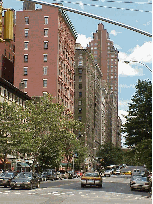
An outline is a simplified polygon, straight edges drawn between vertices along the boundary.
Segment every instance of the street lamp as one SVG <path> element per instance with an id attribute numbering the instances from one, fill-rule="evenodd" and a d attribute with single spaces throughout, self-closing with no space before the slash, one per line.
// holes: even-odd
<path id="1" fill-rule="evenodd" d="M 139 63 L 143 65 L 148 69 L 149 69 L 150 73 L 151 72 L 153 71 L 145 64 L 139 61 L 132 60 L 134 61 L 130 60 L 128 61 L 124 61 L 124 63 L 129 64 L 131 62 Z"/>

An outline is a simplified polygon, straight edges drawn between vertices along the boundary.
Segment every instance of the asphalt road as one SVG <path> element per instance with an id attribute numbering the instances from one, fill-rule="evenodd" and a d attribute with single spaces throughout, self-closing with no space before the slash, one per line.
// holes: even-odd
<path id="1" fill-rule="evenodd" d="M 152 199 L 147 197 L 149 196 L 148 192 L 131 191 L 129 186 L 130 176 L 112 176 L 110 177 L 103 177 L 103 188 L 89 187 L 81 188 L 80 178 L 52 181 L 46 181 L 41 183 L 39 189 L 27 190 L 10 190 L 10 188 L 6 188 L 0 187 L 0 204 L 77 204 L 108 204 L 124 204 L 122 203 L 129 204 L 152 204 Z"/>

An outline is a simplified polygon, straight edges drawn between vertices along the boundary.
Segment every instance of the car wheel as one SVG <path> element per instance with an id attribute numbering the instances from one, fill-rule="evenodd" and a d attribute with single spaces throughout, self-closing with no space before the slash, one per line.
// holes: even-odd
<path id="1" fill-rule="evenodd" d="M 30 190 L 34 189 L 33 188 L 33 186 L 31 182 L 29 189 Z"/>
<path id="2" fill-rule="evenodd" d="M 84 184 L 81 184 L 81 188 L 85 187 L 84 186 Z"/>
<path id="3" fill-rule="evenodd" d="M 39 188 L 40 187 L 40 183 L 38 181 L 36 188 Z"/>
<path id="4" fill-rule="evenodd" d="M 16 187 L 11 187 L 11 190 L 14 190 L 15 188 Z"/>
<path id="5" fill-rule="evenodd" d="M 133 191 L 133 188 L 131 188 L 131 191 Z"/>
<path id="6" fill-rule="evenodd" d="M 4 188 L 7 188 L 7 185 L 4 185 Z"/>

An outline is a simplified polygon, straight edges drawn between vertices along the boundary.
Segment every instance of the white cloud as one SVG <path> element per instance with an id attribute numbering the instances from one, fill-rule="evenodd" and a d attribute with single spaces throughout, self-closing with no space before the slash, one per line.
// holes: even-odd
<path id="1" fill-rule="evenodd" d="M 80 43 L 84 49 L 85 48 L 88 46 L 86 45 L 90 43 L 89 42 L 93 39 L 90 37 L 87 38 L 86 35 L 80 34 L 78 34 L 78 39 L 77 37 L 76 43 Z"/>
<path id="2" fill-rule="evenodd" d="M 119 52 L 119 60 L 120 60 L 118 65 L 119 69 L 119 75 L 126 76 L 142 76 L 143 74 L 144 65 L 142 65 L 139 63 L 135 63 L 125 64 L 124 61 L 136 61 L 141 62 L 145 64 L 146 63 L 151 63 L 152 61 L 152 43 L 150 40 L 149 42 L 145 42 L 142 46 L 137 45 L 132 49 L 130 49 L 131 53 L 129 55 L 123 52 Z M 137 66 L 133 68 L 132 67 L 132 66 Z M 138 67 L 139 64 L 139 69 Z M 140 67 L 141 65 L 141 69 Z"/>
<path id="3" fill-rule="evenodd" d="M 110 34 L 114 35 L 115 37 L 118 33 L 122 33 L 120 32 L 116 32 L 115 30 L 111 30 Z"/>
<path id="4" fill-rule="evenodd" d="M 118 113 L 119 117 L 121 118 L 122 124 L 125 124 L 126 120 L 124 116 L 127 116 L 128 114 L 128 112 L 123 110 L 119 110 Z"/>
<path id="5" fill-rule="evenodd" d="M 122 49 L 119 45 L 115 44 L 114 43 L 114 47 L 118 49 L 118 50 L 121 49 Z"/>
<path id="6" fill-rule="evenodd" d="M 77 4 L 78 2 L 80 7 L 83 11 L 84 10 L 84 6 L 82 1 L 77 1 Z M 72 3 L 73 3 L 73 2 L 72 1 Z"/>

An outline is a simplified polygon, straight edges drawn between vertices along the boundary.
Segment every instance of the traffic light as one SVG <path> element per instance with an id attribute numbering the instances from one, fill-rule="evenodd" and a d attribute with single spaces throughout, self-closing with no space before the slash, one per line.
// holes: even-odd
<path id="1" fill-rule="evenodd" d="M 2 28 L 3 30 L 2 23 L 2 12 L 3 8 L 2 5 L 2 1 L 0 0 L 0 41 L 3 41 L 2 34 Z"/>

